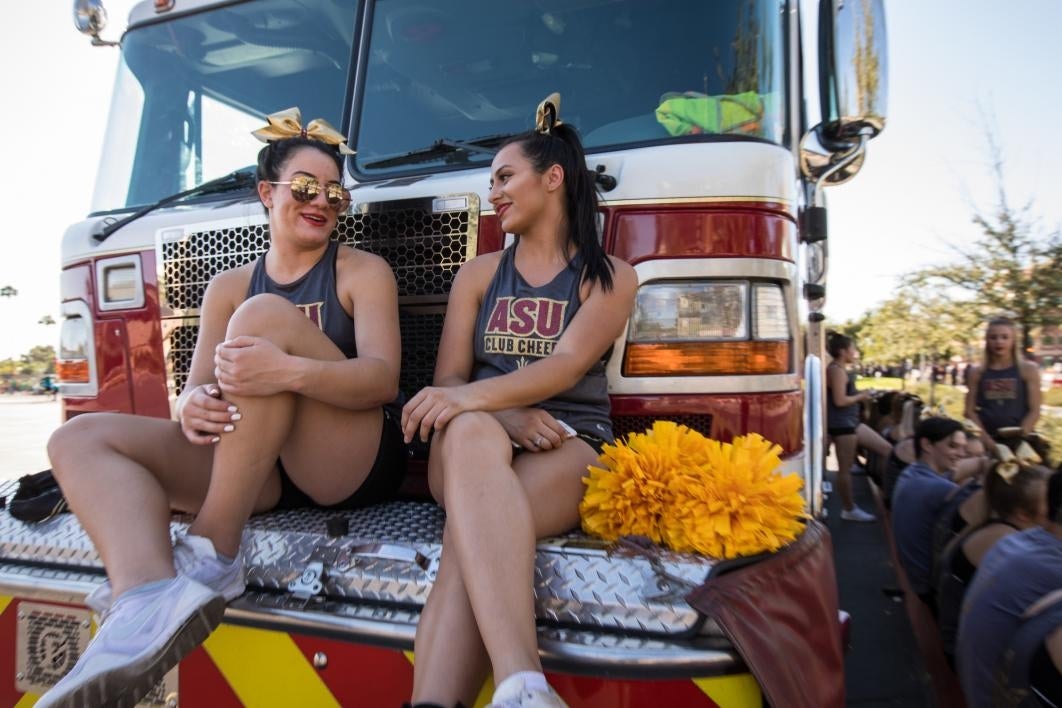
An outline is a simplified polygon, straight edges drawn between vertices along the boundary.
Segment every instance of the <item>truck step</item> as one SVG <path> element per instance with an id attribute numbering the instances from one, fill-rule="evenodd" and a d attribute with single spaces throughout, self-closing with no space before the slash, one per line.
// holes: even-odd
<path id="1" fill-rule="evenodd" d="M 247 565 L 248 597 L 275 598 L 276 604 L 291 612 L 326 604 L 351 606 L 351 613 L 367 617 L 399 613 L 414 622 L 432 587 L 441 553 L 444 512 L 433 503 L 396 501 L 355 511 L 291 510 L 253 516 L 244 531 L 243 544 Z M 718 635 L 718 630 L 685 602 L 684 596 L 707 579 L 715 562 L 702 556 L 661 551 L 650 558 L 636 549 L 620 547 L 574 532 L 539 542 L 534 581 L 536 612 L 541 626 L 580 629 L 644 638 L 678 638 L 699 634 Z M 0 511 L 0 583 L 6 572 L 16 584 L 64 576 L 104 579 L 102 564 L 92 544 L 73 515 L 65 513 L 40 524 L 21 523 L 5 510 Z M 182 533 L 191 519 L 176 515 L 171 525 L 171 535 Z M 2 485 L 0 496 L 13 494 L 14 485 Z"/>

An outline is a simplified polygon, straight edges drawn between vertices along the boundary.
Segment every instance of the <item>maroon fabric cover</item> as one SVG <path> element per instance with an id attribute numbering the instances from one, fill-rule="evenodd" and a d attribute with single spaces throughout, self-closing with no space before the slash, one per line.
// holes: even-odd
<path id="1" fill-rule="evenodd" d="M 844 660 L 838 609 L 838 596 L 830 535 L 822 524 L 811 520 L 802 535 L 785 549 L 764 560 L 713 578 L 687 596 L 690 605 L 715 620 L 745 661 L 771 705 L 792 708 L 840 708 L 845 705 Z"/>

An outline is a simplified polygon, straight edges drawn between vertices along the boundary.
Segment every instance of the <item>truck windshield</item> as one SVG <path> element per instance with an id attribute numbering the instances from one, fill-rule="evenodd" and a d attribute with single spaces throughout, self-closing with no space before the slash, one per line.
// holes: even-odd
<path id="1" fill-rule="evenodd" d="M 489 144 L 489 137 L 517 133 L 533 128 L 535 106 L 554 90 L 562 95 L 561 119 L 577 126 L 588 150 L 675 141 L 753 139 L 780 142 L 784 139 L 785 76 L 784 3 L 779 0 L 537 0 L 531 1 L 455 0 L 434 4 L 416 0 L 376 0 L 373 7 L 364 78 L 359 90 L 355 168 L 359 175 L 374 179 L 459 166 L 489 164 L 489 152 L 438 146 L 438 140 Z"/>
<path id="2" fill-rule="evenodd" d="M 293 106 L 300 107 L 304 120 L 323 118 L 341 129 L 353 38 L 356 0 L 261 0 L 225 6 L 132 29 L 125 36 L 93 202 L 94 213 L 145 205 L 254 163 L 261 144 L 249 132 L 264 125 L 264 115 Z"/>

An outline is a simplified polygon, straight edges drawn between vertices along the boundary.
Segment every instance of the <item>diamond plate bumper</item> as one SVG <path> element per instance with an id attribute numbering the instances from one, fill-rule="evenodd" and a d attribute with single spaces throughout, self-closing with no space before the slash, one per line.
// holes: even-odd
<path id="1" fill-rule="evenodd" d="M 358 637 L 360 641 L 406 648 L 411 645 L 417 617 L 431 589 L 440 555 L 444 514 L 434 503 L 393 502 L 353 512 L 327 512 L 313 509 L 268 513 L 252 518 L 244 532 L 248 592 L 229 607 L 229 620 L 244 624 L 283 626 Z M 736 660 L 712 621 L 707 622 L 682 599 L 689 589 L 705 582 L 713 562 L 695 555 L 663 553 L 657 563 L 576 532 L 539 542 L 534 591 L 544 654 L 560 662 L 580 656 L 588 666 L 633 652 L 643 654 L 648 649 L 679 662 L 709 663 L 714 674 L 723 663 L 732 668 Z M 104 576 L 101 561 L 74 516 L 67 513 L 41 524 L 23 524 L 4 511 L 0 513 L 0 584 L 19 596 L 78 602 Z M 313 562 L 323 569 L 320 593 L 289 592 Z M 326 534 L 326 520 L 337 515 L 347 517 L 349 534 L 333 539 Z M 182 531 L 188 519 L 175 517 L 170 533 Z M 12 494 L 14 485 L 0 486 L 0 496 Z M 687 654 L 682 658 L 675 651 L 686 640 Z"/>

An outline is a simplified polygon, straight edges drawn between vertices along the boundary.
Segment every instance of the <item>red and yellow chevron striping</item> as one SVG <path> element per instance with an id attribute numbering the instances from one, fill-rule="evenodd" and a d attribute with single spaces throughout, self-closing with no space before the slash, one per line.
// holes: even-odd
<path id="1" fill-rule="evenodd" d="M 412 687 L 414 657 L 411 652 L 335 639 L 224 623 L 201 647 L 186 657 L 178 669 L 178 696 L 181 705 L 226 708 L 230 706 L 329 708 L 336 706 L 395 707 L 408 700 Z M 632 708 L 665 705 L 734 708 L 757 708 L 762 706 L 762 693 L 751 674 L 703 678 L 656 680 L 617 679 L 550 672 L 549 681 L 572 708 Z M 19 599 L 0 595 L 0 706 L 32 707 L 39 696 L 16 690 L 16 675 Z M 486 706 L 494 687 L 490 680 L 486 682 L 474 707 Z M 73 606 L 55 604 L 56 611 L 80 609 Z"/>

